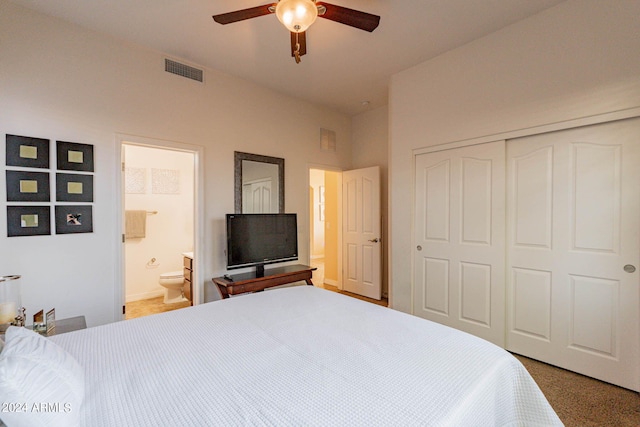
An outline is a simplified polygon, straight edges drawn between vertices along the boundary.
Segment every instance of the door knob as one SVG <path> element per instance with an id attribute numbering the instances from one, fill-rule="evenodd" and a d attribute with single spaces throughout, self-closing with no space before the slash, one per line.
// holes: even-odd
<path id="1" fill-rule="evenodd" d="M 628 264 L 623 267 L 624 271 L 628 273 L 632 273 L 636 271 L 636 267 L 632 265 Z"/>
<path id="2" fill-rule="evenodd" d="M 422 250 L 422 246 L 418 245 L 417 248 L 418 251 L 421 251 Z"/>
<path id="3" fill-rule="evenodd" d="M 367 240 L 370 242 L 374 243 L 378 243 L 380 240 L 378 238 L 374 238 L 374 239 Z"/>

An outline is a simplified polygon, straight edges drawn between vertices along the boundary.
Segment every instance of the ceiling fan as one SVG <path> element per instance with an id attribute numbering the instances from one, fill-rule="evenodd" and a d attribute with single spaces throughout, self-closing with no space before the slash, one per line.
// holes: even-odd
<path id="1" fill-rule="evenodd" d="M 278 2 L 216 15 L 212 18 L 217 22 L 223 25 L 275 13 L 280 22 L 291 32 L 291 53 L 298 64 L 301 56 L 306 54 L 306 30 L 319 17 L 370 32 L 376 29 L 380 20 L 379 16 L 315 0 L 279 0 Z"/>

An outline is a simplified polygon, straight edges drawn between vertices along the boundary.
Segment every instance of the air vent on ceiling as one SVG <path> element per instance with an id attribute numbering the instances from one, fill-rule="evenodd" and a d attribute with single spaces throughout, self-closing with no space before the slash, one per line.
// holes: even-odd
<path id="1" fill-rule="evenodd" d="M 196 68 L 165 58 L 165 71 L 174 74 L 187 78 L 200 82 L 203 82 L 204 72 L 203 70 Z"/>
<path id="2" fill-rule="evenodd" d="M 331 130 L 320 128 L 320 147 L 322 151 L 327 151 L 336 152 L 336 132 Z"/>

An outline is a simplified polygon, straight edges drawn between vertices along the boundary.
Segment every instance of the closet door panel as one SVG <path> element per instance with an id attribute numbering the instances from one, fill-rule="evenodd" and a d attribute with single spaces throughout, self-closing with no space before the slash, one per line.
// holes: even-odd
<path id="1" fill-rule="evenodd" d="M 491 245 L 492 192 L 492 160 L 463 157 L 460 164 L 461 168 L 460 186 L 461 194 L 461 243 L 476 245 Z"/>
<path id="2" fill-rule="evenodd" d="M 484 326 L 491 327 L 491 265 L 464 262 L 460 262 L 460 267 L 460 315 L 462 320 Z"/>
<path id="3" fill-rule="evenodd" d="M 533 247 L 547 250 L 551 249 L 552 223 L 553 169 L 552 161 L 553 157 L 553 146 L 547 146 L 513 159 L 513 192 L 515 199 L 513 204 L 514 214 L 514 245 L 521 247 Z"/>
<path id="4" fill-rule="evenodd" d="M 428 311 L 435 315 L 444 316 L 449 316 L 449 261 L 445 259 L 427 258 L 422 258 L 422 272 L 421 276 L 423 280 L 422 293 L 422 312 Z"/>
<path id="5" fill-rule="evenodd" d="M 547 271 L 519 268 L 512 268 L 511 282 L 513 287 L 513 333 L 540 341 L 549 344 L 551 337 L 551 272 Z"/>
<path id="6" fill-rule="evenodd" d="M 620 218 L 621 194 L 621 145 L 612 146 L 582 143 L 572 143 L 571 183 L 572 207 L 571 227 L 572 233 L 572 250 L 619 253 L 620 248 L 620 233 L 621 229 Z"/>
<path id="7" fill-rule="evenodd" d="M 639 205 L 640 161 L 640 119 L 625 120 L 512 140 L 507 143 L 507 267 L 512 273 L 507 276 L 507 349 L 530 357 L 634 390 L 640 389 L 640 330 L 640 284 L 637 265 L 640 260 L 640 209 Z"/>
<path id="8" fill-rule="evenodd" d="M 504 346 L 504 196 L 504 140 L 486 144 L 424 154 L 416 157 L 415 172 L 416 199 L 415 204 L 415 218 L 413 311 L 416 315 L 460 329 Z"/>
<path id="9" fill-rule="evenodd" d="M 450 205 L 449 201 L 450 191 L 450 167 L 451 161 L 447 159 L 432 166 L 425 168 L 422 172 L 423 185 L 425 189 L 424 207 L 422 211 L 424 214 L 420 221 L 424 224 L 424 240 L 434 241 L 449 242 L 450 231 L 449 227 L 450 213 Z"/>
<path id="10" fill-rule="evenodd" d="M 617 358 L 617 313 L 619 294 L 619 282 L 614 280 L 599 279 L 570 275 L 571 301 L 570 311 L 571 317 L 569 336 L 569 346 L 577 350 L 595 353 L 606 357 Z"/>

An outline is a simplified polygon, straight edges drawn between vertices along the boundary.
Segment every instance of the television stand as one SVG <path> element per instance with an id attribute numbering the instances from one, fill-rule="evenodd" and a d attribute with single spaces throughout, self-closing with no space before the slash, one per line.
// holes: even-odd
<path id="1" fill-rule="evenodd" d="M 257 276 L 256 271 L 252 272 L 235 274 L 230 276 L 232 280 L 224 277 L 217 277 L 212 279 L 219 289 L 223 299 L 229 298 L 230 295 L 235 295 L 250 292 L 257 292 L 262 291 L 267 288 L 304 280 L 307 285 L 313 286 L 312 280 L 312 272 L 317 268 L 299 264 L 266 269 L 262 277 Z"/>

